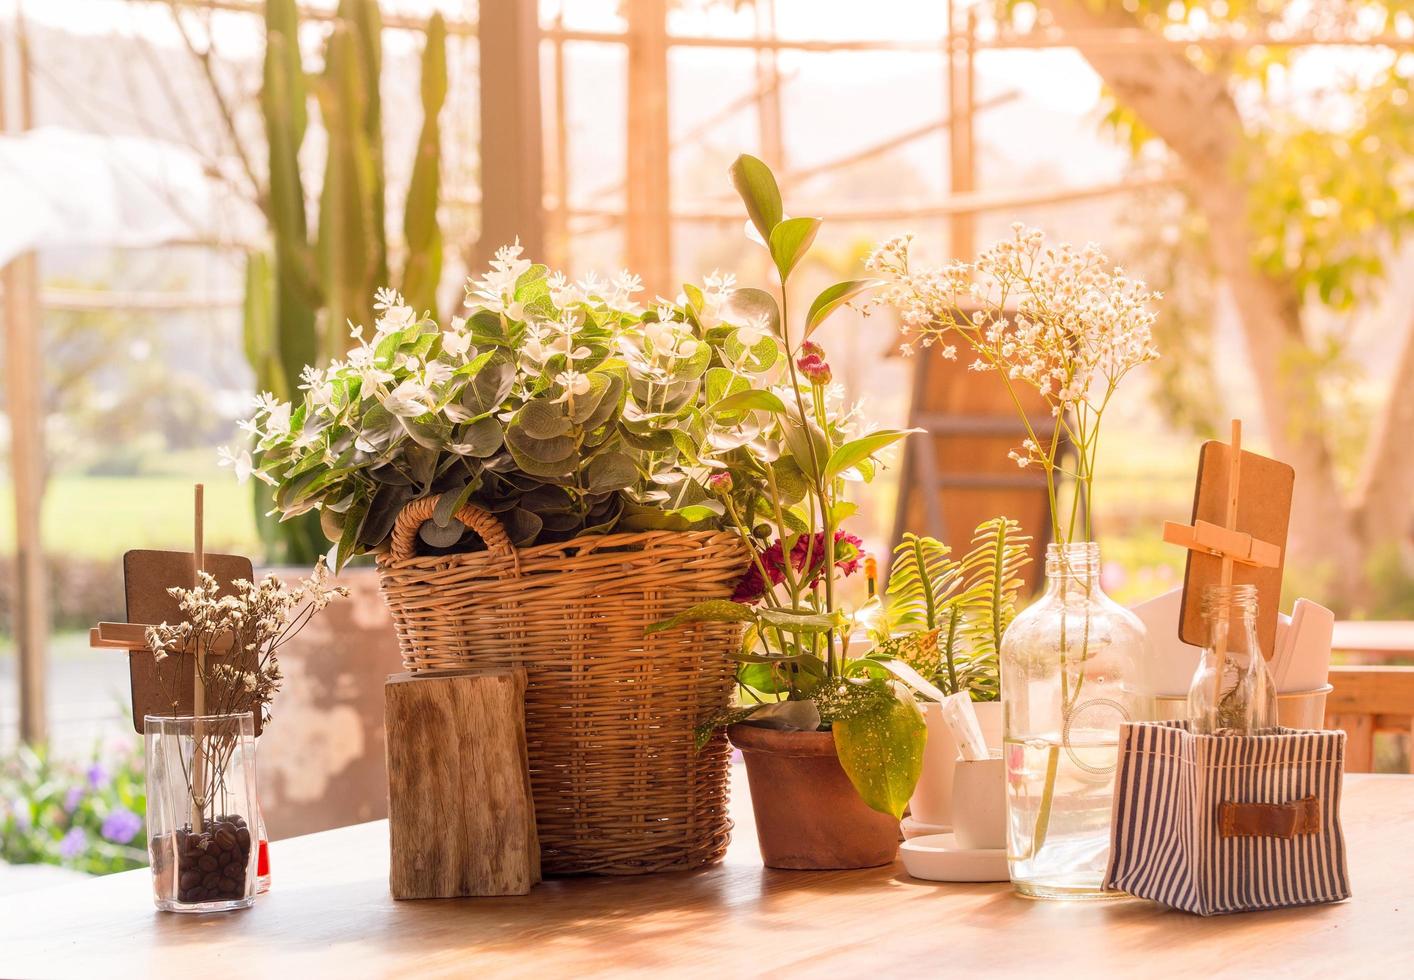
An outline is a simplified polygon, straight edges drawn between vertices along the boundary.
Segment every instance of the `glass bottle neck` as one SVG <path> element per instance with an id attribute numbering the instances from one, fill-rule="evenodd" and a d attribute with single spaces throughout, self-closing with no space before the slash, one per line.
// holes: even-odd
<path id="1" fill-rule="evenodd" d="M 1234 624 L 1249 625 L 1254 623 L 1257 615 L 1258 605 L 1257 589 L 1254 585 L 1209 586 L 1204 589 L 1201 604 L 1203 617 L 1211 625 L 1217 622 L 1226 622 Z"/>
<path id="2" fill-rule="evenodd" d="M 1056 544 L 1048 545 L 1046 556 L 1046 589 L 1048 595 L 1098 594 L 1100 590 L 1100 575 L 1101 567 L 1099 545 L 1093 542 L 1080 542 L 1062 545 Z"/>
<path id="3" fill-rule="evenodd" d="M 1251 585 L 1234 585 L 1230 586 L 1209 586 L 1204 589 L 1201 606 L 1208 633 L 1207 646 L 1209 654 L 1215 654 L 1220 645 L 1224 652 L 1242 656 L 1256 652 L 1260 649 L 1255 630 L 1258 602 L 1256 586 Z"/>

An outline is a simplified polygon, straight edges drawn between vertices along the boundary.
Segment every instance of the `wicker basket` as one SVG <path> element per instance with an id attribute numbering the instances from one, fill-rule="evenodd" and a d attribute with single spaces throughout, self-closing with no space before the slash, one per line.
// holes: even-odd
<path id="1" fill-rule="evenodd" d="M 646 627 L 705 599 L 726 598 L 749 558 L 737 535 L 720 532 L 653 532 L 579 536 L 571 541 L 516 550 L 493 514 L 466 506 L 455 516 L 484 539 L 487 551 L 439 556 L 415 556 L 416 532 L 435 510 L 435 497 L 409 503 L 397 520 L 389 552 L 378 559 L 381 589 L 394 618 L 405 667 L 414 672 L 523 665 L 529 673 L 526 706 L 529 761 L 544 871 L 555 874 L 636 874 L 693 868 L 720 859 L 729 840 L 728 793 L 729 745 L 720 733 L 699 752 L 694 745 L 694 727 L 728 703 L 735 671 L 726 655 L 740 639 L 736 624 L 711 624 L 645 637 Z"/>

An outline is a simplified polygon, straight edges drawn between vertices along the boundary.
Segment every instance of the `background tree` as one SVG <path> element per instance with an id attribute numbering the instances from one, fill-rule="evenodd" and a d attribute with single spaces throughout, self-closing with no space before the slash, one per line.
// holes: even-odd
<path id="1" fill-rule="evenodd" d="M 1114 32 L 1146 32 L 1151 39 L 1178 26 L 1206 25 L 1205 33 L 1239 36 L 1289 27 L 1286 4 L 1229 0 L 1035 0 L 1040 20 L 1073 33 L 1076 47 L 1102 79 L 1116 103 L 1112 117 L 1141 155 L 1161 143 L 1168 160 L 1179 164 L 1190 232 L 1204 243 L 1236 310 L 1252 368 L 1252 381 L 1273 451 L 1299 471 L 1293 514 L 1292 562 L 1327 573 L 1327 594 L 1345 609 L 1359 608 L 1373 558 L 1393 546 L 1402 550 L 1407 564 L 1414 524 L 1414 326 L 1387 341 L 1393 375 L 1351 480 L 1342 480 L 1342 456 L 1349 447 L 1348 400 L 1329 398 L 1333 342 L 1313 324 L 1323 310 L 1350 311 L 1410 264 L 1396 249 L 1414 220 L 1409 169 L 1414 160 L 1414 115 L 1409 108 L 1410 66 L 1397 50 L 1365 47 L 1359 78 L 1339 78 L 1303 105 L 1271 98 L 1273 80 L 1303 54 L 1295 47 L 1240 45 L 1116 44 Z M 1309 7 L 1297 28 L 1379 35 L 1414 11 L 1406 0 L 1367 3 L 1326 3 Z M 1197 346 L 1187 338 L 1182 358 Z"/>

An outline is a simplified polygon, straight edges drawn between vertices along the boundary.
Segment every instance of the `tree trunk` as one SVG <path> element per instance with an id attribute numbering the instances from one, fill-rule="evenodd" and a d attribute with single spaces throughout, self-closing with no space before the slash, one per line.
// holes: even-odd
<path id="1" fill-rule="evenodd" d="M 1301 297 L 1293 284 L 1261 272 L 1252 260 L 1255 250 L 1249 224 L 1249 185 L 1240 163 L 1245 134 L 1243 122 L 1230 93 L 1226 76 L 1201 70 L 1176 49 L 1137 48 L 1133 51 L 1080 41 L 1075 45 L 1118 99 L 1165 142 L 1183 164 L 1194 198 L 1206 219 L 1219 266 L 1239 313 L 1257 392 L 1274 454 L 1295 466 L 1298 476 L 1291 520 L 1290 562 L 1329 570 L 1331 595 L 1336 602 L 1347 602 L 1359 585 L 1363 551 L 1355 533 L 1354 517 L 1340 490 L 1333 456 L 1323 437 L 1320 407 L 1309 362 L 1301 320 Z M 1115 3 L 1097 11 L 1081 0 L 1040 0 L 1057 25 L 1082 37 L 1110 29 L 1138 29 L 1139 22 Z"/>
<path id="2" fill-rule="evenodd" d="M 1383 413 L 1372 436 L 1358 493 L 1358 529 L 1371 550 L 1394 545 L 1408 564 L 1414 548 L 1414 321 L 1411 322 L 1400 352 Z"/>

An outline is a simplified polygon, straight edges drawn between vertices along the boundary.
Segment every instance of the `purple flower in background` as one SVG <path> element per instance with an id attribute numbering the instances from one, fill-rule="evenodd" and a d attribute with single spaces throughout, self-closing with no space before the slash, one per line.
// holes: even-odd
<path id="1" fill-rule="evenodd" d="M 135 837 L 142 826 L 142 819 L 132 812 L 124 808 L 119 807 L 111 811 L 104 820 L 101 829 L 102 836 L 107 840 L 116 844 L 127 844 Z"/>
<path id="2" fill-rule="evenodd" d="M 66 813 L 71 813 L 78 807 L 84 796 L 85 791 L 83 786 L 74 786 L 69 789 L 65 797 L 64 804 L 64 809 Z"/>
<path id="3" fill-rule="evenodd" d="M 31 829 L 32 825 L 30 806 L 27 800 L 17 798 L 12 801 L 11 807 L 15 822 L 16 830 L 22 833 L 26 833 Z"/>
<path id="4" fill-rule="evenodd" d="M 89 785 L 95 790 L 103 789 L 109 782 L 110 776 L 107 770 L 97 760 L 88 767 L 86 774 Z"/>
<path id="5" fill-rule="evenodd" d="M 69 830 L 61 840 L 57 849 L 62 859 L 71 860 L 83 852 L 87 845 L 87 835 L 82 828 L 76 827 Z"/>

